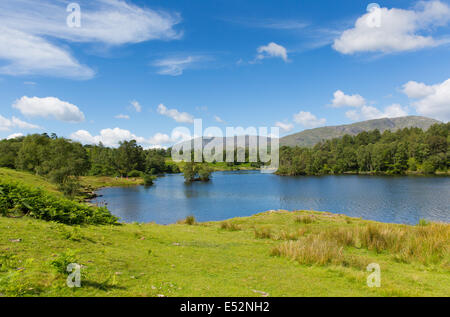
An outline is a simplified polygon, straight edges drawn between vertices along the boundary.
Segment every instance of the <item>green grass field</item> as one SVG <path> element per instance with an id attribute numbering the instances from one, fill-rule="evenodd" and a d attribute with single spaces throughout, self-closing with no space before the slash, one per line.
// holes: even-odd
<path id="1" fill-rule="evenodd" d="M 306 211 L 269 211 L 246 218 L 238 218 L 222 222 L 192 224 L 192 220 L 168 226 L 152 224 L 93 225 L 71 226 L 24 217 L 15 219 L 0 216 L 0 296 L 267 296 L 448 296 L 450 292 L 450 257 L 449 252 L 450 224 L 424 224 L 413 226 L 377 223 L 335 214 Z M 65 267 L 72 262 L 82 265 L 81 288 L 67 288 Z M 368 288 L 366 281 L 370 273 L 365 268 L 370 263 L 379 263 L 381 270 L 381 287 Z M 51 190 L 51 186 L 42 179 L 23 175 L 21 180 Z"/>

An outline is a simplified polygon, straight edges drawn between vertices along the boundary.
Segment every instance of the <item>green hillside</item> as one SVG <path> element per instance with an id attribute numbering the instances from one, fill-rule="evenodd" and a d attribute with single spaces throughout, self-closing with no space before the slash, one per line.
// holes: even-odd
<path id="1" fill-rule="evenodd" d="M 416 127 L 426 130 L 432 125 L 440 122 L 434 119 L 418 116 L 405 116 L 407 117 L 389 118 L 385 118 L 360 122 L 346 125 L 330 126 L 306 130 L 298 133 L 286 136 L 280 139 L 280 145 L 289 146 L 293 146 L 310 147 L 321 141 L 344 136 L 345 135 L 356 135 L 364 131 L 369 131 L 377 129 L 381 132 L 387 130 L 394 131 L 405 128 Z"/>

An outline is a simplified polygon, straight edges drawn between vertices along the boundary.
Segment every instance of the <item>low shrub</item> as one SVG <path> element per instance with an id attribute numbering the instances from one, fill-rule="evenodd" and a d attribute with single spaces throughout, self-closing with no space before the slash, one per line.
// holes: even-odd
<path id="1" fill-rule="evenodd" d="M 194 225 L 196 224 L 196 220 L 194 216 L 192 215 L 188 216 L 185 219 L 177 221 L 177 224 L 181 224 Z"/>
<path id="2" fill-rule="evenodd" d="M 57 273 L 63 274 L 67 274 L 67 268 L 69 264 L 73 263 L 77 263 L 78 261 L 76 254 L 76 252 L 71 250 L 67 250 L 67 251 L 61 253 L 53 260 L 50 263 Z"/>
<path id="3" fill-rule="evenodd" d="M 420 219 L 417 225 L 420 226 L 426 226 L 430 224 L 430 222 L 429 222 L 425 219 Z"/>
<path id="4" fill-rule="evenodd" d="M 154 183 L 155 177 L 151 175 L 147 174 L 146 173 L 143 177 L 145 187 L 146 186 L 152 186 Z"/>
<path id="5" fill-rule="evenodd" d="M 67 199 L 54 196 L 38 188 L 33 188 L 17 183 L 0 182 L 0 215 L 7 216 L 27 216 L 48 221 L 53 221 L 72 225 L 75 224 L 117 224 L 118 218 L 110 214 L 106 207 L 94 207 L 72 201 Z"/>
<path id="6" fill-rule="evenodd" d="M 142 176 L 142 172 L 135 170 L 133 170 L 128 173 L 128 177 L 140 177 Z"/>

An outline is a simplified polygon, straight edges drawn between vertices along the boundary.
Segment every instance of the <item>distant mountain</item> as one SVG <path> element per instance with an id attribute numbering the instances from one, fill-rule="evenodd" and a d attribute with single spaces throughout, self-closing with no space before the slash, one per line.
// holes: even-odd
<path id="1" fill-rule="evenodd" d="M 385 118 L 366 121 L 345 125 L 323 127 L 307 130 L 294 134 L 286 136 L 280 139 L 280 146 L 293 146 L 310 147 L 323 140 L 341 137 L 347 134 L 352 135 L 356 135 L 364 131 L 369 131 L 377 129 L 381 132 L 388 130 L 393 131 L 405 128 L 416 127 L 427 130 L 431 125 L 442 122 L 429 118 L 418 116 L 405 116 L 407 117 L 389 118 Z"/>
<path id="2" fill-rule="evenodd" d="M 234 147 L 249 147 L 249 145 L 254 145 L 258 146 L 262 142 L 266 142 L 270 147 L 271 139 L 267 137 L 253 136 L 246 135 L 244 142 L 242 142 L 242 136 L 239 137 L 239 141 L 237 136 L 233 137 L 207 137 L 192 139 L 189 141 L 185 141 L 177 144 L 172 147 L 175 149 L 181 149 L 186 146 L 191 142 L 191 149 L 195 149 L 199 148 L 201 144 L 202 148 L 208 147 L 212 147 L 222 144 L 225 151 L 227 145 L 234 144 Z M 241 143 L 238 144 L 238 141 L 243 143 L 244 146 L 241 146 Z M 202 141 L 200 144 L 200 138 Z"/>
<path id="3" fill-rule="evenodd" d="M 323 140 L 341 137 L 347 134 L 352 135 L 356 135 L 361 132 L 365 131 L 369 131 L 377 129 L 381 132 L 388 130 L 393 131 L 409 127 L 417 127 L 426 130 L 432 125 L 441 122 L 437 120 L 419 116 L 405 116 L 407 117 L 389 118 L 385 118 L 366 121 L 345 125 L 324 127 L 307 130 L 294 134 L 286 136 L 280 139 L 280 146 L 297 146 L 310 147 Z M 231 144 L 233 137 L 202 137 L 202 147 L 205 148 L 207 146 L 211 147 L 222 142 L 225 150 L 226 144 Z M 245 148 L 252 144 L 259 144 L 261 140 L 266 141 L 270 147 L 271 138 L 252 136 L 245 136 Z M 173 146 L 176 149 L 180 149 L 191 141 L 191 149 L 194 149 L 194 139 L 179 143 Z M 234 137 L 234 145 L 237 146 L 237 137 Z M 195 139 L 199 142 L 200 138 Z M 195 148 L 200 147 L 196 144 Z"/>

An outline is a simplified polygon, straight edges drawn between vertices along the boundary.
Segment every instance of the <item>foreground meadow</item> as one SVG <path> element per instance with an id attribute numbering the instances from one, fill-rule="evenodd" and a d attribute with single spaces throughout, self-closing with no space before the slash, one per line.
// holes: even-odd
<path id="1" fill-rule="evenodd" d="M 450 292 L 450 224 L 422 222 L 415 226 L 378 223 L 325 212 L 303 211 L 268 211 L 249 217 L 217 222 L 197 223 L 192 216 L 169 226 L 153 224 L 120 224 L 107 210 L 64 199 L 54 186 L 43 178 L 26 173 L 2 169 L 0 184 L 0 243 L 0 296 L 253 296 L 448 296 Z M 71 263 L 81 264 L 81 288 L 68 288 L 66 266 Z M 367 278 L 372 273 L 367 271 L 367 264 L 377 263 L 381 270 L 381 287 L 367 287 Z M 136 182 L 140 180 L 92 179 L 82 179 L 92 187 L 120 185 L 124 182 Z"/>
<path id="2" fill-rule="evenodd" d="M 417 227 L 379 224 L 332 214 L 305 211 L 291 212 L 265 212 L 248 218 L 234 219 L 223 223 L 177 224 L 166 226 L 151 224 L 138 224 L 89 226 L 73 226 L 24 218 L 18 219 L 0 218 L 0 292 L 5 296 L 381 296 L 448 296 L 450 289 L 449 255 L 448 251 L 449 225 L 432 224 Z M 66 285 L 67 274 L 62 268 L 73 261 L 82 265 L 82 287 L 70 289 Z M 367 275 L 366 265 L 373 262 L 381 266 L 381 288 L 369 288 L 366 284 Z M 394 245 L 398 237 L 405 247 Z"/>

